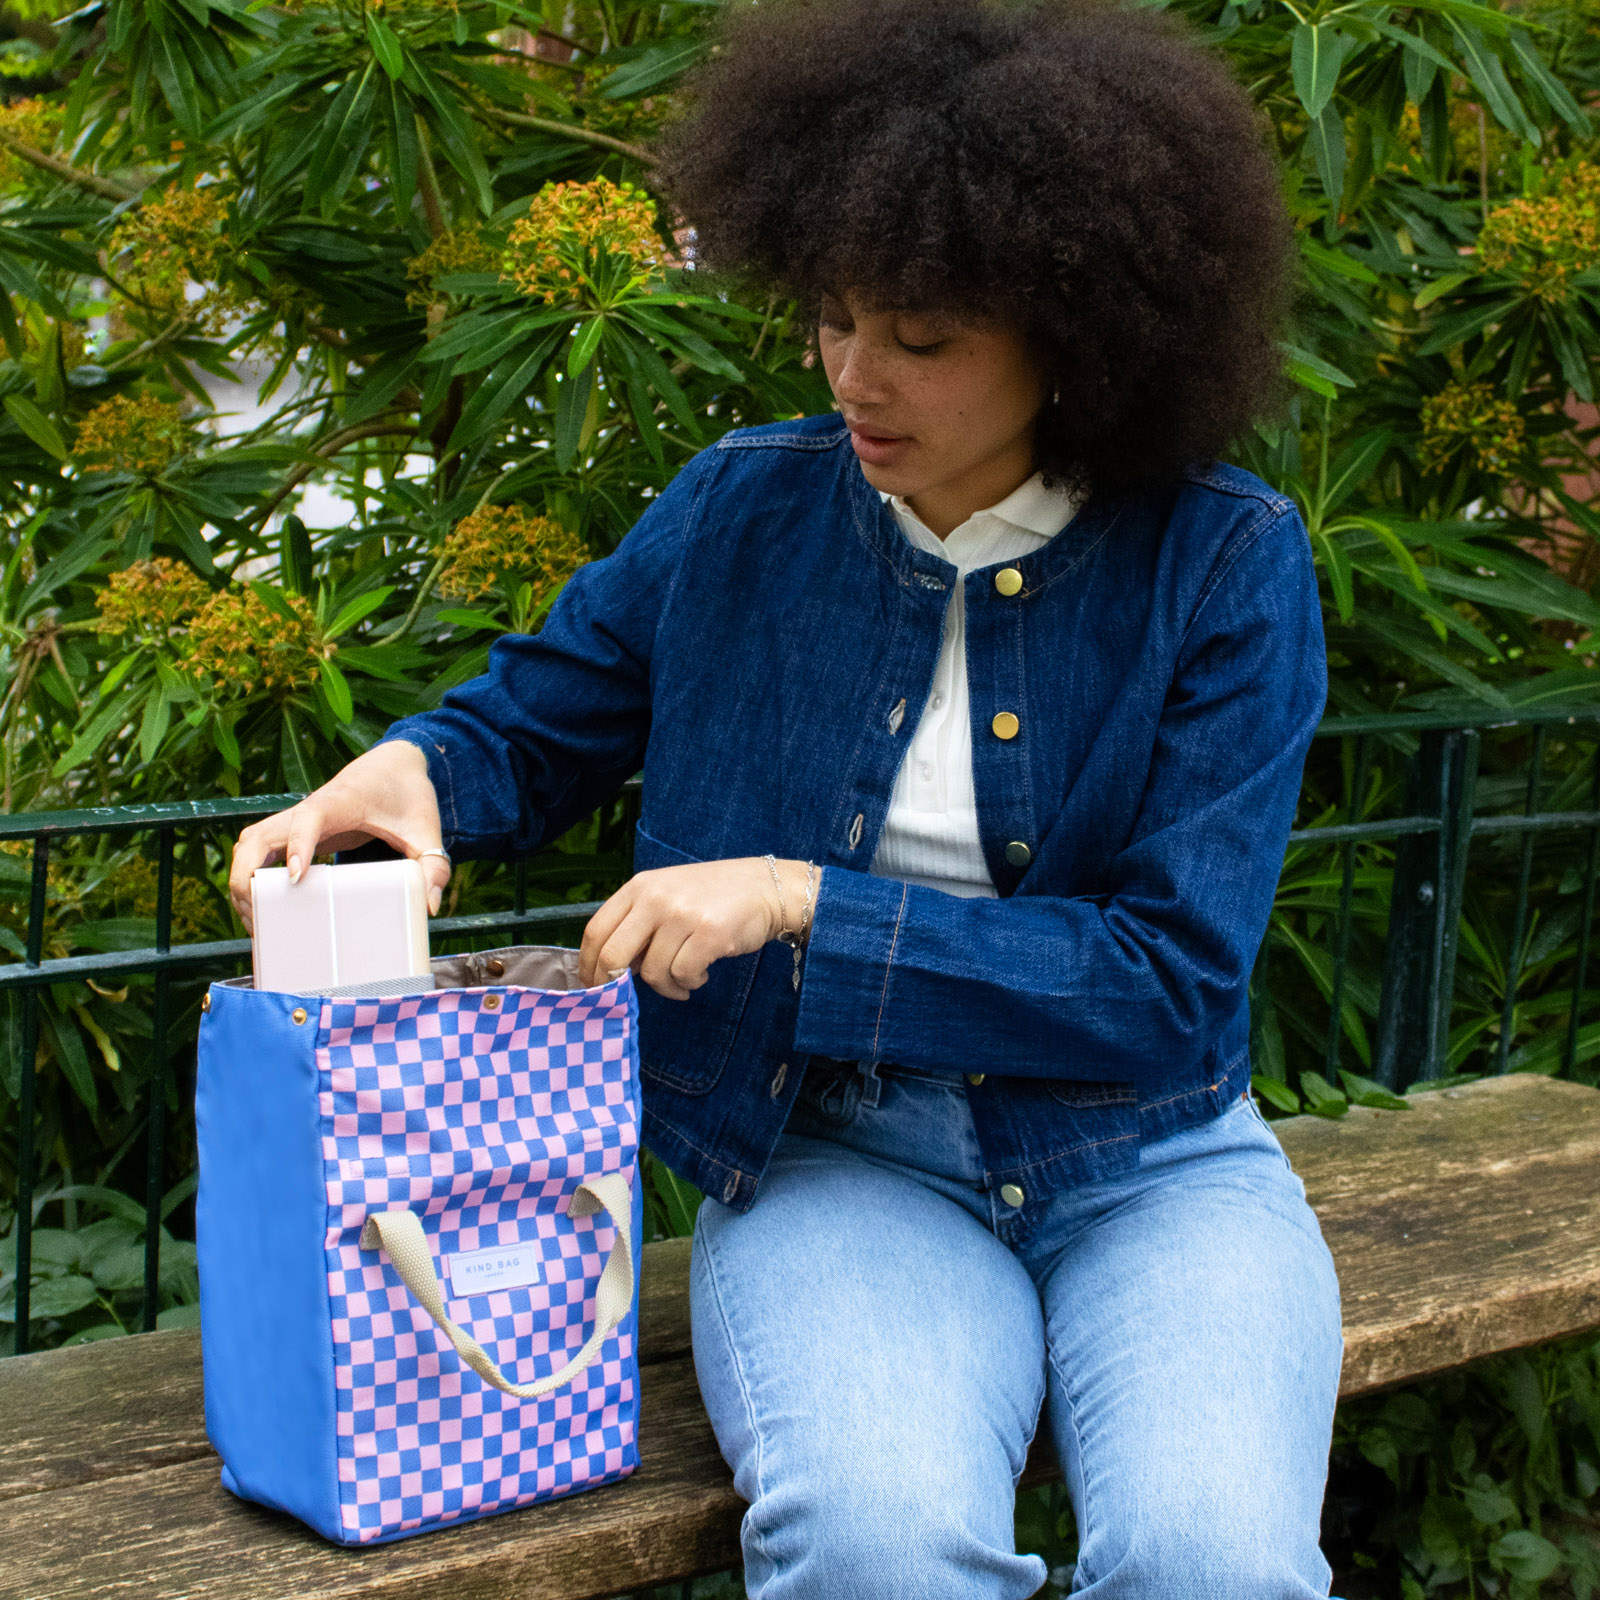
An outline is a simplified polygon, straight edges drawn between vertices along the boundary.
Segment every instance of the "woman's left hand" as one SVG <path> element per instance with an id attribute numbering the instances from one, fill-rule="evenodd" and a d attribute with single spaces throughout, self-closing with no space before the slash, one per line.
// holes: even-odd
<path id="1" fill-rule="evenodd" d="M 745 857 L 656 868 L 637 873 L 596 911 L 586 926 L 580 946 L 579 977 L 584 988 L 606 982 L 612 970 L 627 966 L 664 997 L 684 1000 L 706 981 L 711 962 L 756 951 L 784 930 L 799 929 L 808 868 L 804 861 L 777 860 L 788 922 L 781 920 L 777 890 L 764 857 Z M 812 876 L 812 910 L 820 884 L 820 868 Z"/>

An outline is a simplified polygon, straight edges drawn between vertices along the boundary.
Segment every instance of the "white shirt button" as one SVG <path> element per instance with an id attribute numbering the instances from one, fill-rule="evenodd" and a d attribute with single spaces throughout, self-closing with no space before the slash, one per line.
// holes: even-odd
<path id="1" fill-rule="evenodd" d="M 930 780 L 932 776 L 932 769 L 930 764 L 924 763 L 921 768 L 921 775 L 926 780 Z"/>
<path id="2" fill-rule="evenodd" d="M 943 698 L 942 694 L 936 693 L 932 697 L 932 706 L 937 707 L 943 703 Z"/>

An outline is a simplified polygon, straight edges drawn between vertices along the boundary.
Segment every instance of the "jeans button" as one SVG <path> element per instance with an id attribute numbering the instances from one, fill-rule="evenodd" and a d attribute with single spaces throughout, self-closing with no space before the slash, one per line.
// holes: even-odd
<path id="1" fill-rule="evenodd" d="M 1008 1183 L 1001 1186 L 1000 1197 L 1005 1204 L 1013 1208 L 1019 1208 L 1023 1205 L 1025 1198 L 1024 1192 L 1017 1184 Z"/>
<path id="2" fill-rule="evenodd" d="M 966 1075 L 968 1083 L 974 1086 L 980 1085 L 985 1080 L 985 1074 L 981 1073 L 970 1073 Z"/>

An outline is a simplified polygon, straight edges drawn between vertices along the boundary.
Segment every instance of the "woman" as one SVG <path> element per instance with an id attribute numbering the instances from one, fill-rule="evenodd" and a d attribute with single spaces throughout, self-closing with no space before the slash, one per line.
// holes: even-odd
<path id="1" fill-rule="evenodd" d="M 1276 342 L 1291 290 L 1292 234 L 1247 97 L 1173 16 L 1080 1 L 832 0 L 741 9 L 662 146 L 661 183 L 695 227 L 701 263 L 786 289 L 808 306 L 838 412 L 735 431 L 691 459 L 610 556 L 575 572 L 537 635 L 497 642 L 485 674 L 408 720 L 304 802 L 240 836 L 232 889 L 243 913 L 253 867 L 378 838 L 423 860 L 437 908 L 447 856 L 520 854 L 560 835 L 643 767 L 635 876 L 594 914 L 581 941 L 585 982 L 628 964 L 637 972 L 646 1144 L 707 1195 L 695 1223 L 691 1300 L 695 1361 L 710 1418 L 744 1499 L 745 1582 L 760 1597 L 1026 1597 L 1046 1581 L 1041 1559 L 1014 1551 L 1012 1494 L 1037 1426 L 1047 1425 L 1078 1516 L 1082 1596 L 1295 1599 L 1329 1593 L 1317 1528 L 1341 1353 L 1337 1284 L 1313 1212 L 1249 1095 L 1247 980 L 1264 931 L 1327 678 L 1316 583 L 1305 528 L 1288 498 L 1216 456 L 1283 393 Z"/>

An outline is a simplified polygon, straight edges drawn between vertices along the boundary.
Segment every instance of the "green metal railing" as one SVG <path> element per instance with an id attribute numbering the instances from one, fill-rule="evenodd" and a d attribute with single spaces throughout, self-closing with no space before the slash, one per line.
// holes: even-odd
<path id="1" fill-rule="evenodd" d="M 1358 853 L 1365 847 L 1391 842 L 1394 847 L 1373 1075 L 1392 1090 L 1441 1075 L 1445 1066 L 1470 843 L 1483 834 L 1521 835 L 1518 884 L 1502 1023 L 1493 1070 L 1507 1070 L 1520 971 L 1517 965 L 1528 920 L 1532 852 L 1536 835 L 1563 831 L 1588 832 L 1582 875 L 1581 927 L 1561 1072 L 1570 1073 L 1576 1058 L 1600 850 L 1600 707 L 1470 715 L 1405 714 L 1324 719 L 1317 739 L 1343 739 L 1346 822 L 1293 830 L 1285 861 L 1310 848 L 1334 847 L 1341 863 L 1323 1063 L 1331 1078 L 1341 1059 L 1341 1013 L 1349 969 Z M 172 979 L 217 968 L 239 969 L 251 950 L 247 939 L 172 944 L 175 841 L 179 830 L 234 828 L 293 803 L 298 795 L 271 796 L 29 814 L 0 818 L 0 842 L 32 841 L 25 960 L 0 967 L 0 991 L 19 990 L 15 1352 L 28 1349 L 36 1157 L 34 1093 L 41 993 L 51 985 L 154 973 L 152 1044 L 154 1065 L 146 1087 L 146 1178 L 142 1328 L 157 1325 L 162 1189 L 169 1131 L 166 1124 Z M 152 947 L 43 959 L 52 845 L 63 838 L 153 832 L 156 846 L 155 942 Z M 435 941 L 526 934 L 588 919 L 603 901 L 528 906 L 528 862 L 513 864 L 513 905 L 506 910 L 434 919 Z M 1533 751 L 1521 786 L 1522 808 L 1514 814 L 1476 815 L 1481 735 L 1506 728 L 1532 731 Z M 1552 731 L 1592 742 L 1586 809 L 1549 811 L 1539 809 L 1543 765 Z M 1361 821 L 1371 763 L 1380 747 L 1409 763 L 1403 816 Z M 637 806 L 639 778 L 623 785 L 629 813 Z M 1264 941 L 1251 991 L 1261 982 L 1268 941 Z"/>

